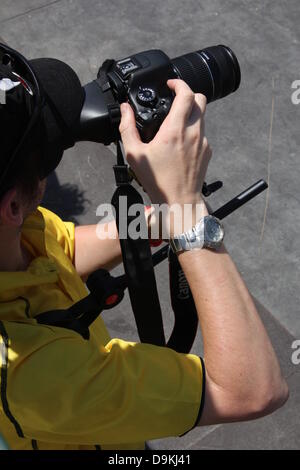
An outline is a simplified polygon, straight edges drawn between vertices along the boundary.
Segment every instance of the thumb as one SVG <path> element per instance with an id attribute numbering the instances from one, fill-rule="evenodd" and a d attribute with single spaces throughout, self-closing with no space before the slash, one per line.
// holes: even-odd
<path id="1" fill-rule="evenodd" d="M 119 128 L 123 144 L 125 149 L 131 148 L 135 145 L 142 143 L 140 136 L 136 127 L 135 115 L 131 107 L 128 103 L 121 103 L 121 120 Z"/>

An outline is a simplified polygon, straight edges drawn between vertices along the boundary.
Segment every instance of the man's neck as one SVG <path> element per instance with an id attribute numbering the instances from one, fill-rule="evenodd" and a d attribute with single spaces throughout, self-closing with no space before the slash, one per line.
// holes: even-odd
<path id="1" fill-rule="evenodd" d="M 30 254 L 21 243 L 21 233 L 19 228 L 4 227 L 0 227 L 0 272 L 6 272 L 25 271 L 28 267 L 33 257 Z"/>

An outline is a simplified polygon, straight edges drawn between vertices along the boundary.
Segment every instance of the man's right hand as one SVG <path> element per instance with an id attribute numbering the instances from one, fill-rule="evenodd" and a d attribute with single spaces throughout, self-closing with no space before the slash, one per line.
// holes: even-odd
<path id="1" fill-rule="evenodd" d="M 204 115 L 206 107 L 206 96 L 199 94 L 194 94 L 187 84 L 183 80 L 175 79 L 166 82 L 170 89 L 174 91 L 176 95 L 169 113 L 152 141 L 146 144 L 141 141 L 136 125 L 134 113 L 129 104 L 121 105 L 122 118 L 119 128 L 126 155 L 126 159 L 149 196 L 152 202 L 157 204 L 166 203 L 170 205 L 175 203 L 184 204 L 204 204 L 201 195 L 202 186 L 212 153 L 204 134 Z"/>

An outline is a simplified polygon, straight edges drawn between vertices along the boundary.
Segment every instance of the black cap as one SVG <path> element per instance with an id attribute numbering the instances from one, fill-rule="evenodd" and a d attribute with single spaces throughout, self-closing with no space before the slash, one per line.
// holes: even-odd
<path id="1" fill-rule="evenodd" d="M 45 103 L 42 109 L 39 121 L 28 137 L 27 148 L 38 147 L 41 152 L 41 164 L 39 170 L 41 179 L 46 176 L 57 167 L 62 157 L 64 150 L 73 146 L 76 140 L 74 130 L 78 125 L 85 96 L 84 90 L 78 77 L 71 67 L 59 60 L 50 58 L 41 58 L 28 61 L 35 73 L 45 97 Z M 1 144 L 0 171 L 5 165 L 5 159 L 8 159 L 11 153 L 21 139 L 30 116 L 30 111 L 24 102 L 28 97 L 28 91 L 24 87 L 16 87 L 7 93 L 8 98 L 5 106 L 0 106 Z M 16 76 L 10 72 L 7 66 L 0 66 L 0 79 L 7 78 L 16 81 Z M 22 149 L 15 164 L 22 156 Z"/>
<path id="2" fill-rule="evenodd" d="M 35 72 L 40 83 L 46 95 L 46 104 L 42 112 L 42 121 L 45 129 L 44 150 L 43 148 L 44 161 L 43 165 L 47 174 L 54 170 L 60 161 L 64 151 L 74 145 L 76 141 L 76 137 L 73 131 L 78 127 L 81 111 L 84 103 L 85 95 L 84 90 L 77 75 L 70 66 L 59 60 L 48 58 L 30 60 L 30 63 Z"/>
<path id="3" fill-rule="evenodd" d="M 0 149 L 0 176 L 6 167 L 9 157 L 13 153 L 25 130 L 30 116 L 28 107 L 25 104 L 26 93 L 23 87 L 19 86 L 20 82 L 17 76 L 12 73 L 6 66 L 0 64 L 0 91 L 1 95 L 0 104 L 0 124 L 1 128 Z"/>

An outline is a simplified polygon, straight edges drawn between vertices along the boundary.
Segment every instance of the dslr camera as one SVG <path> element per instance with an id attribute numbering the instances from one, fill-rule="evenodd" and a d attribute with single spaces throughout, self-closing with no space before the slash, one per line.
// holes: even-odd
<path id="1" fill-rule="evenodd" d="M 93 141 L 108 145 L 119 139 L 120 103 L 128 101 L 135 113 L 136 123 L 142 142 L 147 143 L 152 140 L 169 111 L 175 94 L 168 88 L 166 83 L 168 79 L 180 78 L 187 83 L 194 93 L 201 93 L 205 95 L 208 103 L 224 97 L 237 90 L 240 84 L 241 76 L 238 60 L 233 52 L 229 47 L 221 45 L 206 48 L 171 59 L 162 50 L 149 50 L 138 53 L 120 60 L 106 60 L 100 68 L 96 79 L 84 86 L 85 99 L 80 118 L 79 127 L 76 132 L 77 141 Z"/>

